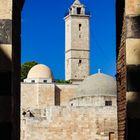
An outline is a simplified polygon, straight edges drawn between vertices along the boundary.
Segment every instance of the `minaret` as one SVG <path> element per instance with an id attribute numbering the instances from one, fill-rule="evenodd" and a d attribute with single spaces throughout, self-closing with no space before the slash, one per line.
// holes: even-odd
<path id="1" fill-rule="evenodd" d="M 81 4 L 79 0 L 75 0 L 73 4 L 71 6 L 69 10 L 69 12 L 65 17 L 65 78 L 66 80 L 70 80 L 74 83 L 78 83 L 85 79 L 89 74 L 89 54 L 90 50 L 89 43 L 90 40 L 89 39 L 90 34 L 89 29 L 89 17 L 90 17 L 89 13 L 86 12 L 85 7 L 83 4 Z"/>

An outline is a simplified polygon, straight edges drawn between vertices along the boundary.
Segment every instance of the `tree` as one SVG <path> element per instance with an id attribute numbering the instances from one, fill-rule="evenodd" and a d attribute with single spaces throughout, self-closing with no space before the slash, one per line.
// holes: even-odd
<path id="1" fill-rule="evenodd" d="M 32 67 L 38 64 L 38 62 L 32 61 L 28 61 L 30 62 L 26 62 L 22 64 L 21 65 L 21 81 L 22 81 L 26 78 L 29 71 Z"/>

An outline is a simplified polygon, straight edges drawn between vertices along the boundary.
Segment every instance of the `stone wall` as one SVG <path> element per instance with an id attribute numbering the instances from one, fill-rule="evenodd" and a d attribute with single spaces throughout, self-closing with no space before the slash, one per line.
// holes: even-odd
<path id="1" fill-rule="evenodd" d="M 140 139 L 139 135 L 138 128 L 140 125 L 140 110 L 139 112 L 140 104 L 140 95 L 139 97 L 140 89 L 140 85 L 139 87 L 140 79 L 140 27 L 140 1 L 138 0 L 127 0 L 123 1 L 119 0 L 117 2 L 117 76 L 118 98 L 118 115 L 119 129 L 118 127 L 119 133 L 119 140 L 129 139 L 131 140 L 133 139 L 138 140 Z M 124 20 L 122 17 L 124 14 Z"/>
<path id="2" fill-rule="evenodd" d="M 22 109 L 35 108 L 45 108 L 45 107 L 58 105 L 59 107 L 60 105 L 63 106 L 68 105 L 70 99 L 74 97 L 76 93 L 76 89 L 77 85 L 61 84 L 56 84 L 58 85 L 51 83 L 53 84 L 39 83 L 21 83 L 21 105 Z"/>
<path id="3" fill-rule="evenodd" d="M 72 85 L 74 84 L 70 85 L 68 85 L 64 84 L 66 85 L 61 84 L 57 84 L 58 89 L 59 87 L 60 95 L 60 104 L 61 106 L 65 106 L 69 104 L 70 98 L 71 100 L 74 96 L 75 98 L 76 92 L 76 88 L 77 90 L 78 85 Z"/>
<path id="4" fill-rule="evenodd" d="M 125 6 L 126 20 L 126 57 L 127 75 L 127 90 L 126 94 L 127 106 L 127 128 L 128 132 L 127 135 L 128 135 L 127 139 L 129 140 L 133 139 L 138 140 L 140 139 L 139 132 L 138 130 L 140 129 L 140 1 L 138 0 L 126 0 Z"/>
<path id="5" fill-rule="evenodd" d="M 116 103 L 116 96 L 90 96 L 82 97 L 84 96 L 80 97 L 76 97 L 71 99 L 69 105 L 74 106 L 94 106 L 92 107 L 96 106 L 94 107 L 101 106 L 105 106 L 105 102 L 107 101 L 111 102 L 111 105 L 115 107 L 117 106 Z"/>
<path id="6" fill-rule="evenodd" d="M 116 98 L 115 96 L 109 97 L 104 97 L 94 98 L 93 101 L 91 97 L 85 98 L 85 104 L 83 103 L 80 107 L 76 107 L 74 103 L 71 107 L 69 100 L 75 97 L 78 85 L 64 84 L 30 83 L 22 83 L 21 86 L 21 140 L 38 140 L 41 136 L 41 140 L 64 140 L 62 139 L 71 140 L 94 140 L 92 139 L 100 140 L 100 139 L 104 140 L 108 140 L 111 133 L 116 138 L 112 140 L 117 140 L 117 117 Z M 105 106 L 105 100 L 112 100 L 112 106 Z M 92 101 L 97 103 L 93 106 L 89 106 L 87 98 Z"/>
<path id="7" fill-rule="evenodd" d="M 113 140 L 117 140 L 117 112 L 116 107 L 99 107 L 95 108 L 91 107 L 47 107 L 49 108 L 38 110 L 31 110 L 31 111 L 33 115 L 32 117 L 26 116 L 22 116 L 22 126 L 21 140 L 37 140 L 41 138 L 41 140 L 93 140 L 100 140 L 100 139 L 104 140 L 108 140 L 110 132 L 116 133 L 115 134 L 115 139 Z M 45 113 L 40 113 L 43 111 Z"/>
<path id="8" fill-rule="evenodd" d="M 0 0 L 0 86 L 0 124 L 1 138 L 7 139 L 10 140 L 10 139 L 17 140 L 19 139 L 20 131 L 19 129 L 20 125 L 20 111 L 19 113 L 20 107 L 20 32 L 20 17 L 21 11 L 24 1 L 25 0 L 19 0 L 21 1 L 15 0 Z"/>
<path id="9" fill-rule="evenodd" d="M 126 30 L 125 17 L 125 13 L 124 9 L 125 5 L 125 0 L 117 0 L 116 3 L 116 33 L 117 37 L 116 52 L 117 55 L 116 56 L 117 76 L 116 74 L 117 86 L 117 95 L 118 113 L 118 140 L 124 140 L 126 139 L 125 134 L 126 136 Z"/>
<path id="10" fill-rule="evenodd" d="M 118 128 L 119 140 L 123 140 L 125 139 L 126 123 L 126 53 L 125 46 L 126 48 L 125 38 L 126 40 L 125 35 L 126 31 L 125 30 L 125 20 L 124 20 L 123 19 L 123 23 L 122 27 L 123 26 L 122 30 L 120 43 L 118 47 L 117 45 L 117 78 L 116 76 L 117 82 L 117 90 L 118 96 L 117 100 L 118 104 L 118 123 L 119 127 Z M 125 19 L 125 16 L 124 18 Z"/>
<path id="11" fill-rule="evenodd" d="M 66 45 L 65 52 L 65 74 L 66 80 L 71 80 L 75 82 L 81 81 L 89 76 L 89 71 L 90 67 L 89 60 L 90 44 L 89 46 L 90 40 L 90 36 L 89 27 L 90 25 L 89 20 L 89 16 L 83 15 L 70 15 L 65 18 L 65 30 L 66 38 L 65 47 Z"/>
<path id="12" fill-rule="evenodd" d="M 35 83 L 22 83 L 21 86 L 21 105 L 22 109 L 35 108 L 40 108 L 49 106 L 53 105 L 51 106 L 55 105 L 55 99 L 54 101 L 55 93 L 55 85 L 53 84 L 45 84 L 41 83 L 43 84 Z"/>

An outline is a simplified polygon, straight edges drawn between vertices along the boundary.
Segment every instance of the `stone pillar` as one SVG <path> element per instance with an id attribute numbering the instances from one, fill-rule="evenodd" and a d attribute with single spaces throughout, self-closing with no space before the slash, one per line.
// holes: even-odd
<path id="1" fill-rule="evenodd" d="M 140 139 L 139 131 L 140 127 L 140 1 L 138 0 L 126 0 L 125 4 L 126 22 L 126 58 L 127 76 L 127 90 L 126 94 L 127 106 L 127 129 L 128 131 L 127 136 L 128 134 L 127 139 L 131 139 L 138 140 Z"/>
<path id="2" fill-rule="evenodd" d="M 140 138 L 139 134 L 140 120 L 140 1 L 138 0 L 127 0 L 123 1 L 121 0 L 117 0 L 117 9 L 116 7 L 117 13 L 117 45 L 117 79 L 118 101 L 118 128 L 119 140 L 129 139 L 132 140 L 139 140 Z M 122 18 L 123 16 L 124 14 L 124 18 Z"/>
<path id="3" fill-rule="evenodd" d="M 0 126 L 1 138 L 3 138 L 6 140 L 19 140 L 20 129 L 20 112 L 19 114 L 20 106 L 20 77 L 20 18 L 21 20 L 20 14 L 23 3 L 23 0 L 19 2 L 18 0 L 0 0 Z"/>
<path id="4" fill-rule="evenodd" d="M 117 64 L 116 62 L 117 69 L 117 73 L 116 77 L 117 83 L 117 91 L 118 97 L 117 95 L 118 112 L 118 140 L 125 140 L 126 124 L 126 32 L 125 15 L 124 8 L 125 4 L 125 0 L 117 0 L 116 3 L 116 33 L 117 37 L 116 42 L 117 40 L 116 49 L 116 58 Z"/>

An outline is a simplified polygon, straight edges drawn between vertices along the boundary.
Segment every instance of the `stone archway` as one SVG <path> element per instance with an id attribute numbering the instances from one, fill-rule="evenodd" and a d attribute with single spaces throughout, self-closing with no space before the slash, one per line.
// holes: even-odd
<path id="1" fill-rule="evenodd" d="M 20 14 L 24 1 L 25 0 L 0 0 L 0 33 L 2 33 L 0 36 L 0 76 L 1 80 L 0 82 L 1 86 L 0 91 L 0 102 L 1 106 L 0 111 L 0 124 L 1 138 L 3 135 L 7 139 L 19 140 L 20 131 L 19 127 L 20 117 L 19 109 L 20 101 L 20 82 L 19 78 L 20 66 L 20 18 L 21 20 Z M 140 91 L 136 83 L 140 83 L 140 75 L 139 77 L 140 69 L 140 61 L 134 58 L 139 58 L 137 53 L 130 53 L 131 56 L 128 56 L 129 52 L 128 51 L 128 46 L 136 50 L 138 50 L 134 52 L 139 52 L 139 43 L 138 39 L 140 38 L 139 29 L 140 22 L 139 17 L 140 12 L 138 0 L 117 0 L 116 3 L 117 3 L 116 7 L 117 13 L 116 17 L 117 19 L 117 72 L 118 96 L 118 112 L 119 134 L 119 140 L 124 140 L 126 132 L 126 110 L 128 110 L 126 100 L 127 95 L 131 92 L 135 93 L 136 96 Z M 124 7 L 127 8 L 126 15 L 123 20 L 124 11 Z M 132 133 L 132 136 L 135 140 L 138 139 L 136 135 Z M 128 124 L 129 126 L 129 122 L 133 124 L 132 119 L 130 121 L 128 118 Z M 136 77 L 135 83 L 133 83 L 133 77 Z M 132 132 L 128 125 L 128 131 L 128 132 Z M 134 60 L 127 59 L 127 58 L 132 58 L 133 56 Z M 137 45 L 134 46 L 134 41 Z M 129 51 L 133 52 L 133 49 Z M 130 28 L 125 29 L 129 26 Z M 124 1 L 126 3 L 124 6 Z M 129 25 L 131 21 L 131 26 Z M 129 43 L 127 42 L 129 38 Z M 131 65 L 132 67 L 127 66 Z M 137 122 L 139 121 L 133 120 Z M 137 44 L 136 40 L 138 41 Z M 6 33 L 5 31 L 6 28 Z"/>

